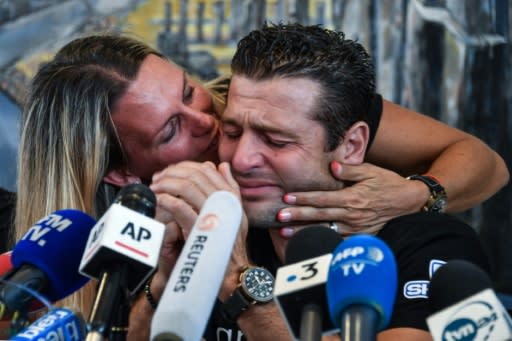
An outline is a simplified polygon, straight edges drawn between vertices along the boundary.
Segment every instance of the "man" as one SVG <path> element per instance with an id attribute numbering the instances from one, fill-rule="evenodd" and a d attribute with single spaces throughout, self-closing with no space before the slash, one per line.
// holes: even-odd
<path id="1" fill-rule="evenodd" d="M 287 242 L 278 232 L 282 226 L 300 228 L 304 226 L 289 226 L 282 210 L 290 199 L 282 197 L 287 193 L 301 191 L 328 191 L 349 185 L 334 180 L 329 174 L 329 165 L 334 159 L 346 164 L 362 164 L 372 132 L 368 123 L 368 116 L 375 89 L 372 61 L 360 44 L 344 39 L 343 34 L 313 26 L 277 25 L 254 31 L 241 41 L 232 62 L 232 76 L 226 109 L 222 117 L 223 131 L 219 146 L 219 154 L 222 164 L 217 168 L 211 163 L 184 162 L 170 167 L 153 177 L 152 189 L 158 194 L 160 218 L 175 223 L 167 244 L 172 250 L 180 235 L 186 235 L 206 197 L 215 190 L 230 190 L 240 195 L 250 226 L 249 248 L 244 244 L 247 224 L 243 225 L 219 294 L 220 304 L 216 305 L 205 335 L 206 340 L 238 340 L 242 332 L 248 340 L 288 340 L 290 336 L 274 302 L 263 302 L 251 305 L 236 303 L 240 273 L 253 266 L 264 267 L 272 272 L 282 264 Z M 377 234 L 394 250 L 399 270 L 399 290 L 391 322 L 387 329 L 379 334 L 379 340 L 431 340 L 424 318 L 430 314 L 426 297 L 407 291 L 408 286 L 416 281 L 429 281 L 431 265 L 455 258 L 467 259 L 487 269 L 487 262 L 475 233 L 470 227 L 440 213 L 419 213 L 394 219 L 385 224 L 383 217 L 375 217 L 374 225 L 382 228 Z M 132 312 L 131 323 L 141 318 L 142 310 Z M 163 289 L 154 287 L 146 292 L 151 298 L 154 292 Z M 171 258 L 166 266 L 173 266 Z M 327 217 L 324 225 L 330 225 Z"/>

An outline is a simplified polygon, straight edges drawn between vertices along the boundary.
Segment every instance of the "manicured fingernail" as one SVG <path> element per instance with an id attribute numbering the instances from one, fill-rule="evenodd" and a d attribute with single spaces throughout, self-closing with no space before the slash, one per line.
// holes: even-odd
<path id="1" fill-rule="evenodd" d="M 290 194 L 286 194 L 283 199 L 285 203 L 290 204 L 295 204 L 296 202 L 296 196 Z"/>
<path id="2" fill-rule="evenodd" d="M 284 227 L 280 229 L 280 236 L 284 238 L 288 238 L 292 237 L 294 233 L 294 229 L 292 228 Z"/>
<path id="3" fill-rule="evenodd" d="M 331 167 L 332 171 L 336 174 L 341 175 L 343 168 L 342 170 L 342 166 L 339 162 L 335 161 L 332 161 L 331 163 Z"/>
<path id="4" fill-rule="evenodd" d="M 280 211 L 278 214 L 278 221 L 283 222 L 289 222 L 291 219 L 291 213 L 287 211 Z"/>

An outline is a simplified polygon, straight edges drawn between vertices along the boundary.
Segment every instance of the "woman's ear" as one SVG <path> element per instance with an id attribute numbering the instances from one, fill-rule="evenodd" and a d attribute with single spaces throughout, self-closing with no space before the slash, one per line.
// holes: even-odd
<path id="1" fill-rule="evenodd" d="M 364 162 L 365 155 L 368 144 L 369 136 L 369 126 L 364 122 L 360 121 L 353 124 L 346 132 L 342 142 L 335 151 L 335 159 L 341 163 L 354 164 L 360 164 Z"/>
<path id="2" fill-rule="evenodd" d="M 117 169 L 115 170 L 109 171 L 103 178 L 104 182 L 120 187 L 123 187 L 129 184 L 136 183 L 141 183 L 141 179 L 138 177 L 134 175 L 123 169 Z"/>

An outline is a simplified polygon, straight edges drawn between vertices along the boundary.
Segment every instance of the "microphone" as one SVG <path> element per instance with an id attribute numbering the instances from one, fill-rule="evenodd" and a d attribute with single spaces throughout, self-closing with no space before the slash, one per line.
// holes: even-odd
<path id="1" fill-rule="evenodd" d="M 498 299 L 499 299 L 501 303 L 507 311 L 510 317 L 511 316 L 512 318 L 512 295 L 502 292 L 497 292 Z"/>
<path id="2" fill-rule="evenodd" d="M 320 340 L 322 335 L 331 333 L 336 330 L 329 318 L 325 289 L 329 265 L 332 258 L 332 252 L 342 241 L 341 235 L 333 230 L 323 226 L 311 226 L 298 231 L 289 241 L 286 249 L 285 260 L 285 265 L 277 269 L 274 293 L 274 300 L 287 325 L 289 331 L 295 339 L 299 339 L 303 341 L 312 340 Z"/>
<path id="3" fill-rule="evenodd" d="M 110 331 L 111 323 L 117 307 L 122 305 L 124 299 L 134 294 L 156 268 L 164 235 L 165 226 L 154 219 L 156 203 L 156 196 L 148 187 L 142 184 L 130 184 L 121 189 L 113 203 L 90 232 L 80 265 L 80 272 L 88 277 L 99 279 L 98 291 L 89 316 L 87 340 L 103 340 Z"/>
<path id="4" fill-rule="evenodd" d="M 3 280 L 2 276 L 9 272 L 13 267 L 11 260 L 12 251 L 8 251 L 0 254 L 0 285 L 5 284 L 11 286 L 17 285 L 7 281 Z M 35 296 L 33 302 L 28 309 L 28 313 L 32 312 L 36 312 L 46 305 Z M 3 306 L 4 311 L 0 313 L 0 321 L 6 321 L 11 320 L 13 316 L 11 316 L 5 312 L 5 306 Z M 26 316 L 21 316 L 23 320 Z M 2 335 L 0 332 L 0 338 Z"/>
<path id="5" fill-rule="evenodd" d="M 492 289 L 492 281 L 484 271 L 474 264 L 464 260 L 451 260 L 437 270 L 432 277 L 429 288 L 429 301 L 431 308 L 435 313 L 427 317 L 427 324 L 434 340 L 445 341 L 470 340 L 478 341 L 491 340 L 512 340 L 512 320 Z"/>
<path id="6" fill-rule="evenodd" d="M 84 339 L 85 331 L 85 322 L 80 314 L 76 314 L 71 310 L 64 308 L 57 308 L 52 310 L 37 320 L 32 324 L 10 339 L 10 340 L 21 341 L 43 340 L 68 341 L 81 341 Z"/>
<path id="7" fill-rule="evenodd" d="M 78 273 L 78 267 L 88 234 L 95 223 L 94 219 L 88 215 L 78 210 L 68 209 L 57 211 L 43 218 L 33 225 L 15 246 L 11 255 L 12 269 L 3 275 L 0 285 L 0 306 L 3 313 L 7 311 L 11 313 L 18 312 L 24 315 L 34 300 L 32 294 L 18 286 L 9 283 L 17 283 L 43 295 L 51 301 L 57 301 L 67 296 L 82 287 L 89 279 Z"/>
<path id="8" fill-rule="evenodd" d="M 0 276 L 2 276 L 7 273 L 7 272 L 13 268 L 12 261 L 11 262 L 12 251 L 8 251 L 1 254 L 0 255 Z"/>
<path id="9" fill-rule="evenodd" d="M 340 328 L 342 341 L 353 341 L 376 340 L 376 334 L 387 326 L 391 317 L 397 289 L 397 265 L 393 254 L 389 247 L 379 238 L 369 235 L 362 234 L 349 237 L 337 247 L 333 254 L 326 285 L 328 306 L 333 323 Z"/>
<path id="10" fill-rule="evenodd" d="M 231 193 L 226 191 L 216 191 L 207 198 L 191 231 L 185 243 L 165 288 L 152 320 L 151 327 L 151 341 L 197 341 L 201 339 L 223 280 L 226 269 L 229 262 L 232 250 L 242 219 L 242 209 L 239 199 Z"/>

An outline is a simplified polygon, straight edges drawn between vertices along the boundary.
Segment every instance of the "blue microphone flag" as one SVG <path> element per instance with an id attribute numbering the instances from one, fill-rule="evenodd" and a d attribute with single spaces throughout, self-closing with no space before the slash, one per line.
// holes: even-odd
<path id="1" fill-rule="evenodd" d="M 49 279 L 50 285 L 49 290 L 46 294 L 48 299 L 54 301 L 62 299 L 82 287 L 89 279 L 80 274 L 78 269 L 90 231 L 95 224 L 95 220 L 84 212 L 72 209 L 65 209 L 56 211 L 41 219 L 33 225 L 15 246 L 12 253 L 12 264 L 15 269 L 25 264 L 30 264 L 43 271 Z"/>

